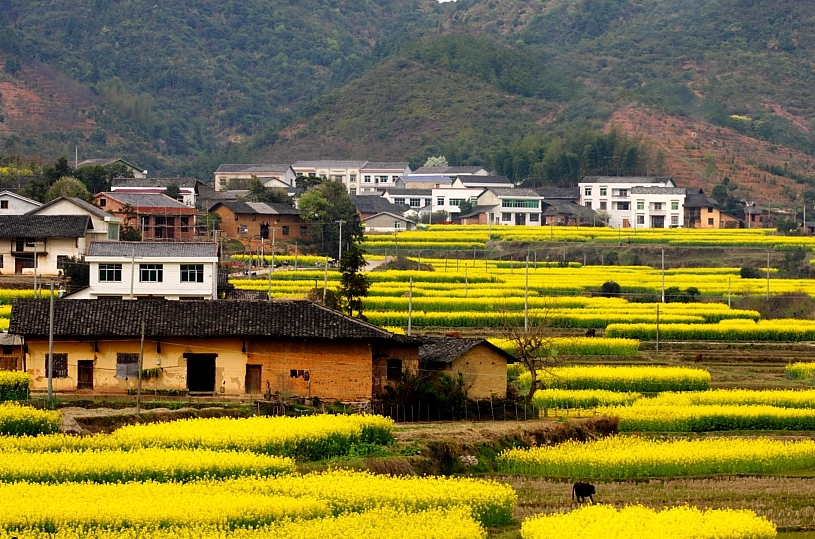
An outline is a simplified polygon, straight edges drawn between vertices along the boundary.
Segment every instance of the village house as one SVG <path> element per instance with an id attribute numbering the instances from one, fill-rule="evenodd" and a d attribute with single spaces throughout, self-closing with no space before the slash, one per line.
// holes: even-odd
<path id="1" fill-rule="evenodd" d="M 581 204 L 602 214 L 606 214 L 608 226 L 613 228 L 637 226 L 642 228 L 651 226 L 651 220 L 646 218 L 645 207 L 638 209 L 632 202 L 632 189 L 637 188 L 677 188 L 671 177 L 627 177 L 595 176 L 584 178 L 579 184 Z M 648 217 L 662 217 L 662 225 L 655 228 L 663 228 L 670 225 L 670 219 L 665 220 L 666 208 L 658 209 L 654 205 L 648 213 Z M 653 196 L 640 198 L 644 204 L 647 197 L 649 203 L 663 204 L 671 202 L 674 198 L 667 200 L 656 200 Z M 680 207 L 675 215 L 679 216 L 683 212 Z M 640 215 L 644 223 L 636 223 Z M 659 224 L 660 219 L 654 219 L 654 223 Z"/>
<path id="2" fill-rule="evenodd" d="M 437 212 L 444 211 L 452 218 L 456 218 L 461 212 L 460 206 L 467 202 L 476 204 L 479 196 L 484 192 L 484 188 L 478 187 L 471 188 L 463 187 L 454 187 L 450 188 L 440 188 L 432 189 L 432 211 Z"/>
<path id="3" fill-rule="evenodd" d="M 108 192 L 95 195 L 96 204 L 103 210 L 108 211 L 121 218 L 124 225 L 130 226 L 140 231 L 143 240 L 164 241 L 189 241 L 195 237 L 195 209 L 163 194 L 153 193 L 140 193 Z"/>
<path id="4" fill-rule="evenodd" d="M 515 188 L 514 184 L 507 176 L 481 175 L 461 175 L 456 178 L 452 184 L 452 188 L 460 189 L 465 188 Z"/>
<path id="5" fill-rule="evenodd" d="M 415 176 L 446 176 L 450 177 L 469 176 L 477 175 L 478 176 L 489 176 L 490 172 L 485 168 L 481 166 L 445 166 L 443 167 L 421 167 L 411 174 Z"/>
<path id="6" fill-rule="evenodd" d="M 0 356 L 0 371 L 14 371 L 22 369 L 22 353 L 21 338 L 16 335 L 11 335 L 6 332 L 0 332 L 0 352 L 3 352 Z"/>
<path id="7" fill-rule="evenodd" d="M 438 382 L 440 372 L 453 377 L 461 376 L 467 397 L 475 400 L 488 399 L 494 396 L 505 399 L 507 392 L 507 364 L 517 361 L 512 355 L 484 339 L 446 338 L 427 338 L 419 350 L 420 372 Z"/>
<path id="8" fill-rule="evenodd" d="M 80 169 L 84 167 L 92 166 L 107 167 L 115 165 L 121 165 L 126 172 L 132 174 L 134 178 L 146 178 L 147 174 L 147 171 L 135 165 L 120 158 L 102 158 L 98 159 L 88 159 L 78 163 L 75 168 Z"/>
<path id="9" fill-rule="evenodd" d="M 218 248 L 216 243 L 193 243 L 177 242 L 167 243 L 145 242 L 94 242 L 89 245 L 85 259 L 90 272 L 89 286 L 65 297 L 71 299 L 126 299 L 149 298 L 176 300 L 212 300 L 218 298 Z"/>
<path id="10" fill-rule="evenodd" d="M 674 187 L 633 187 L 630 191 L 630 198 L 634 203 L 613 201 L 612 204 L 616 204 L 615 213 L 623 214 L 623 210 L 619 208 L 624 204 L 629 207 L 629 216 L 622 219 L 618 226 L 625 228 L 631 227 L 633 222 L 634 228 L 650 228 L 654 229 L 675 228 L 680 228 L 684 227 L 686 189 Z"/>
<path id="11" fill-rule="evenodd" d="M 365 228 L 366 232 L 379 232 L 383 233 L 390 232 L 397 232 L 407 230 L 413 230 L 417 227 L 414 222 L 403 216 L 388 212 L 382 212 L 377 214 L 366 217 L 361 220 Z"/>
<path id="12" fill-rule="evenodd" d="M 295 180 L 297 175 L 291 165 L 285 164 L 221 164 L 215 172 L 214 187 L 216 191 L 235 190 L 243 190 L 247 189 L 251 180 L 256 177 L 265 187 L 276 188 L 290 188 L 295 186 Z"/>
<path id="13" fill-rule="evenodd" d="M 739 228 L 741 224 L 739 219 L 723 211 L 717 201 L 707 196 L 702 189 L 694 188 L 687 188 L 684 205 L 685 221 L 685 227 L 690 228 Z"/>
<path id="14" fill-rule="evenodd" d="M 356 208 L 361 220 L 368 218 L 381 213 L 390 213 L 402 216 L 411 209 L 407 204 L 393 204 L 388 200 L 379 196 L 371 196 L 351 195 L 350 197 Z"/>
<path id="15" fill-rule="evenodd" d="M 94 235 L 91 218 L 86 215 L 27 215 L 0 216 L 0 274 L 24 274 L 57 275 L 62 271 L 66 259 L 83 255 L 87 244 Z"/>
<path id="16" fill-rule="evenodd" d="M 53 200 L 31 211 L 27 215 L 55 216 L 72 215 L 87 216 L 90 220 L 90 226 L 86 235 L 86 245 L 93 241 L 118 241 L 122 219 L 80 198 L 63 196 Z"/>
<path id="17" fill-rule="evenodd" d="M 361 181 L 356 194 L 361 195 L 379 195 L 382 189 L 395 187 L 397 182 L 402 176 L 410 174 L 411 170 L 408 162 L 367 162 L 365 166 L 360 170 Z"/>
<path id="18" fill-rule="evenodd" d="M 308 301 L 171 301 L 142 299 L 135 301 L 56 300 L 55 304 L 53 354 L 53 385 L 56 391 L 85 391 L 110 394 L 123 393 L 136 387 L 139 365 L 140 340 L 144 323 L 143 369 L 150 374 L 143 383 L 146 389 L 186 391 L 197 394 L 234 396 L 276 394 L 286 397 L 294 395 L 331 400 L 366 402 L 385 392 L 386 385 L 398 383 L 404 372 L 418 370 L 419 343 Z M 48 302 L 16 299 L 13 305 L 9 333 L 23 338 L 23 369 L 31 374 L 33 391 L 47 388 L 48 324 Z"/>
<path id="19" fill-rule="evenodd" d="M 433 193 L 431 189 L 408 189 L 392 188 L 384 191 L 382 197 L 392 203 L 398 205 L 408 205 L 410 210 L 418 213 L 430 211 L 432 204 L 432 197 Z"/>
<path id="20" fill-rule="evenodd" d="M 517 188 L 491 188 L 486 190 L 478 197 L 476 206 L 481 207 L 485 206 L 491 208 L 487 212 L 487 223 L 520 226 L 526 225 L 541 226 L 542 198 L 534 189 Z"/>
<path id="21" fill-rule="evenodd" d="M 293 164 L 292 167 L 298 177 L 302 176 L 313 177 L 339 182 L 343 184 L 351 195 L 355 195 L 360 193 L 361 183 L 361 170 L 369 163 L 366 161 L 345 161 L 319 160 L 317 161 L 298 161 Z"/>
<path id="22" fill-rule="evenodd" d="M 0 215 L 22 215 L 38 208 L 42 205 L 41 203 L 27 198 L 7 190 L 0 191 Z"/>
<path id="23" fill-rule="evenodd" d="M 143 193 L 164 194 L 168 187 L 174 185 L 178 187 L 179 193 L 179 197 L 177 200 L 190 207 L 196 207 L 196 198 L 198 185 L 201 183 L 196 178 L 190 177 L 173 177 L 169 178 L 116 178 L 111 181 L 111 192 L 116 193 L 123 193 L 138 194 Z"/>
<path id="24" fill-rule="evenodd" d="M 300 216 L 299 211 L 291 205 L 283 203 L 265 203 L 230 201 L 225 201 L 214 204 L 209 211 L 220 217 L 219 227 L 224 233 L 224 237 L 238 239 L 248 245 L 253 242 L 268 241 L 275 239 L 279 241 L 292 241 L 309 238 L 308 225 Z"/>
<path id="25" fill-rule="evenodd" d="M 542 203 L 543 212 L 542 215 L 542 225 L 567 226 L 604 226 L 604 224 L 598 217 L 595 211 L 570 200 L 554 199 L 544 199 Z"/>

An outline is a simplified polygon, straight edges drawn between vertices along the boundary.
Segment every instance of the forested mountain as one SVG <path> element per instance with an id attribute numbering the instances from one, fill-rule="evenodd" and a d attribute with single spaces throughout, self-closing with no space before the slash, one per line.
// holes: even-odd
<path id="1" fill-rule="evenodd" d="M 464 0 L 442 4 L 429 0 L 171 0 L 161 3 L 138 0 L 6 0 L 0 7 L 0 93 L 0 153 L 34 155 L 69 154 L 77 144 L 86 156 L 122 154 L 158 172 L 194 173 L 206 178 L 219 161 L 247 159 L 345 158 L 410 159 L 416 166 L 428 155 L 446 154 L 453 164 L 480 163 L 521 180 L 561 183 L 589 170 L 611 173 L 663 171 L 690 184 L 709 187 L 727 177 L 742 186 L 742 195 L 789 201 L 815 186 L 815 106 L 815 35 L 808 31 L 815 19 L 815 5 L 803 0 L 767 3 L 750 0 Z M 597 134 L 618 125 L 616 139 Z"/>

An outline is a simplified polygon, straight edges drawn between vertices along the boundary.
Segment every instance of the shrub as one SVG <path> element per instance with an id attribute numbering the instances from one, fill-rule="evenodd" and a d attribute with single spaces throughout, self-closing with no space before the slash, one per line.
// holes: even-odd
<path id="1" fill-rule="evenodd" d="M 619 297 L 621 292 L 621 288 L 619 284 L 614 281 L 610 280 L 603 283 L 600 290 L 600 295 L 604 297 Z"/>
<path id="2" fill-rule="evenodd" d="M 25 407 L 12 403 L 0 404 L 0 434 L 16 436 L 32 436 L 55 433 L 59 431 L 61 423 L 61 414 L 58 412 L 38 410 L 30 407 Z"/>

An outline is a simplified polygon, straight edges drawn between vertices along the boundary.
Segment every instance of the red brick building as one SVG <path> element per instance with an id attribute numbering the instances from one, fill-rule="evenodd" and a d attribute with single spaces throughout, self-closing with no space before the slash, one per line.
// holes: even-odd
<path id="1" fill-rule="evenodd" d="M 233 201 L 224 201 L 216 204 L 210 208 L 210 212 L 217 214 L 221 219 L 218 226 L 224 233 L 224 237 L 238 239 L 245 243 L 250 244 L 254 241 L 267 240 L 274 238 L 279 241 L 293 241 L 309 237 L 308 225 L 300 216 L 299 211 L 291 205 L 282 203 L 260 203 Z"/>
<path id="2" fill-rule="evenodd" d="M 122 225 L 136 228 L 141 232 L 143 240 L 176 241 L 188 241 L 194 238 L 195 232 L 195 209 L 163 194 L 153 193 L 137 193 L 107 192 L 96 194 L 95 199 L 96 205 L 118 217 L 123 219 Z"/>

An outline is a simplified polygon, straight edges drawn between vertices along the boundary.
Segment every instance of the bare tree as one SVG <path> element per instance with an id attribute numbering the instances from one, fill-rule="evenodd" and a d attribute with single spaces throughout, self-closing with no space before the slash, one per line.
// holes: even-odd
<path id="1" fill-rule="evenodd" d="M 533 397 L 538 388 L 538 371 L 550 369 L 556 364 L 557 356 L 557 350 L 555 346 L 555 340 L 548 331 L 550 327 L 550 321 L 545 310 L 542 316 L 528 319 L 528 323 L 524 324 L 523 318 L 519 321 L 514 319 L 504 310 L 502 314 L 502 326 L 501 331 L 503 338 L 511 343 L 514 354 L 529 371 L 531 376 L 531 382 L 529 392 L 525 400 L 527 406 L 531 405 Z"/>

